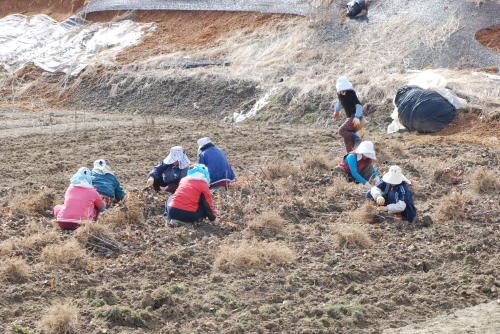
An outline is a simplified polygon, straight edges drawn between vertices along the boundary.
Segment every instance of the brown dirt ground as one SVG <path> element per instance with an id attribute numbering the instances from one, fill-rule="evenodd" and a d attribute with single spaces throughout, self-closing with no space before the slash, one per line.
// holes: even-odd
<path id="1" fill-rule="evenodd" d="M 449 127 L 433 135 L 398 134 L 392 137 L 368 127 L 360 135 L 377 143 L 377 167 L 382 174 L 390 165 L 399 164 L 411 181 L 419 217 L 413 224 L 396 221 L 390 215 L 376 214 L 373 204 L 365 204 L 363 187 L 337 179 L 331 171 L 344 151 L 335 127 L 290 126 L 254 123 L 230 126 L 215 122 L 107 112 L 51 110 L 47 108 L 31 110 L 5 107 L 1 109 L 0 139 L 2 162 L 0 166 L 0 275 L 5 275 L 6 263 L 14 256 L 25 260 L 29 269 L 23 280 L 0 280 L 0 324 L 8 333 L 22 333 L 18 326 L 41 334 L 41 318 L 54 303 L 72 303 L 80 310 L 73 333 L 376 333 L 409 325 L 414 329 L 429 319 L 499 299 L 500 280 L 499 241 L 499 189 L 478 193 L 469 190 L 481 181 L 473 177 L 477 171 L 499 166 L 499 132 L 499 120 L 487 122 L 474 113 L 461 113 Z M 89 263 L 82 267 L 73 264 L 48 267 L 42 256 L 44 245 L 26 246 L 28 238 L 56 236 L 48 245 L 62 245 L 76 236 L 64 234 L 53 226 L 50 207 L 61 202 L 70 177 L 79 166 L 91 166 L 92 160 L 106 158 L 128 193 L 144 214 L 144 220 L 122 218 L 121 224 L 108 226 L 109 234 L 122 245 L 122 252 L 113 251 L 98 241 L 80 243 L 89 255 Z M 162 213 L 166 195 L 143 189 L 147 173 L 175 145 L 183 145 L 194 162 L 197 138 L 208 135 L 226 152 L 238 176 L 238 187 L 213 194 L 219 217 L 214 223 L 174 228 L 165 225 Z M 258 268 L 224 271 L 215 265 L 222 245 L 235 246 L 246 240 L 261 243 L 272 242 L 289 247 L 297 256 L 290 262 L 266 260 Z M 274 16 L 244 13 L 222 13 L 225 22 L 203 27 L 187 24 L 169 42 L 195 47 L 216 42 L 215 34 L 222 34 L 243 23 L 257 26 Z M 257 216 L 276 209 L 285 222 L 282 231 L 247 231 L 247 224 Z M 356 245 L 346 246 L 338 239 L 339 231 L 347 227 L 366 234 L 374 243 L 368 249 Z M 150 52 L 169 51 L 168 46 L 150 39 L 120 60 L 128 64 Z M 214 13 L 138 13 L 148 19 L 186 22 L 181 16 L 199 15 L 215 21 Z M 49 1 L 47 7 L 33 1 L 24 13 L 49 12 L 64 20 L 63 1 Z M 467 333 L 498 333 L 498 323 L 479 327 L 465 329 Z M 122 203 L 104 213 L 101 220 L 120 212 L 125 214 L 131 209 Z M 0 1 L 0 13 L 17 12 L 13 2 Z M 455 212 L 455 219 L 440 219 L 445 208 Z M 486 181 L 493 185 L 498 178 L 498 167 Z M 27 81 L 37 70 L 29 68 L 22 72 Z M 375 123 L 383 123 L 377 112 L 369 118 Z M 15 247 L 8 249 L 9 240 L 18 240 Z M 453 333 L 466 333 L 459 326 Z M 271 173 L 279 165 L 277 177 Z"/>

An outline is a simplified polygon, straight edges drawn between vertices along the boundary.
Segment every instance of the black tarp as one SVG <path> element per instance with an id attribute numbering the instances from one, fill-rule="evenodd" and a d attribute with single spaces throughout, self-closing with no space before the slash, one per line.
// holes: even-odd
<path id="1" fill-rule="evenodd" d="M 395 99 L 395 104 L 398 109 L 399 122 L 404 125 L 409 131 L 415 131 L 423 133 L 433 133 L 441 130 L 447 125 L 452 122 L 456 115 L 456 108 L 446 99 L 441 95 L 433 91 L 423 89 L 417 86 L 412 86 L 408 85 L 400 88 L 397 93 Z"/>

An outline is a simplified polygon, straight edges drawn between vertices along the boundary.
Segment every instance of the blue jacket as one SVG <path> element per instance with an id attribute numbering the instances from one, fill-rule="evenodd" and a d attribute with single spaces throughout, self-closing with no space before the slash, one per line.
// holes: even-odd
<path id="1" fill-rule="evenodd" d="M 110 173 L 107 173 L 103 175 L 92 171 L 91 174 L 94 177 L 92 181 L 92 185 L 96 188 L 98 193 L 105 196 L 116 199 L 118 201 L 122 200 L 125 196 L 125 193 L 119 181 L 115 175 Z"/>
<path id="2" fill-rule="evenodd" d="M 199 154 L 199 159 L 198 163 L 206 165 L 209 171 L 210 175 L 210 186 L 214 185 L 221 182 L 235 182 L 235 175 L 231 167 L 228 162 L 226 157 L 223 151 L 210 143 L 200 149 L 201 151 Z"/>
<path id="3" fill-rule="evenodd" d="M 384 182 L 386 181 L 381 180 L 375 185 L 380 189 L 385 200 L 385 205 L 394 204 L 401 200 L 406 203 L 406 209 L 402 212 L 403 218 L 410 222 L 415 218 L 416 214 L 416 208 L 412 196 L 412 192 L 408 186 L 406 182 L 393 186 L 391 190 L 389 191 L 391 184 Z M 371 193 L 369 190 L 366 197 L 371 198 Z"/>
<path id="4" fill-rule="evenodd" d="M 179 183 L 180 180 L 187 175 L 188 168 L 181 169 L 176 166 L 172 164 L 165 164 L 162 159 L 152 170 L 147 177 L 151 177 L 155 180 L 153 186 L 156 191 L 160 190 L 159 186 L 164 187 L 171 183 Z"/>

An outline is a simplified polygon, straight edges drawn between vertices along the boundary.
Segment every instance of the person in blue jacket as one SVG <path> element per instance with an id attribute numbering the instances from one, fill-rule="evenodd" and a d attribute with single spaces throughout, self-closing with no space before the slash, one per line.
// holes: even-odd
<path id="1" fill-rule="evenodd" d="M 386 211 L 395 215 L 396 219 L 400 220 L 404 219 L 410 222 L 416 217 L 416 210 L 412 196 L 412 192 L 408 185 L 412 183 L 402 174 L 401 168 L 398 166 L 391 166 L 388 173 L 385 174 L 379 182 L 366 193 L 366 197 L 373 199 L 377 202 L 379 211 Z"/>
<path id="2" fill-rule="evenodd" d="M 205 137 L 198 140 L 197 143 L 199 147 L 198 153 L 199 157 L 198 163 L 206 166 L 209 170 L 211 183 L 210 182 L 210 189 L 228 188 L 229 184 L 235 182 L 236 178 L 234 173 L 223 151 L 214 145 L 211 141 L 209 137 Z"/>
<path id="3" fill-rule="evenodd" d="M 157 166 L 154 167 L 148 176 L 147 184 L 152 187 L 157 191 L 164 189 L 165 191 L 173 194 L 177 190 L 180 180 L 187 175 L 188 168 L 190 165 L 190 161 L 182 146 L 175 146 L 170 149 L 169 155 L 163 160 L 159 162 Z"/>
<path id="4" fill-rule="evenodd" d="M 334 168 L 334 171 L 347 177 L 350 182 L 357 182 L 362 184 L 369 189 L 371 189 L 371 183 L 376 184 L 380 180 L 378 173 L 374 167 L 373 162 L 376 158 L 376 155 L 374 145 L 371 141 L 363 141 L 356 149 L 345 155 L 339 165 Z"/>
<path id="5" fill-rule="evenodd" d="M 125 196 L 125 192 L 116 176 L 112 173 L 110 168 L 104 159 L 99 159 L 94 162 L 94 167 L 91 173 L 92 179 L 92 184 L 96 189 L 106 203 L 107 206 L 109 207 L 111 203 L 121 201 Z"/>

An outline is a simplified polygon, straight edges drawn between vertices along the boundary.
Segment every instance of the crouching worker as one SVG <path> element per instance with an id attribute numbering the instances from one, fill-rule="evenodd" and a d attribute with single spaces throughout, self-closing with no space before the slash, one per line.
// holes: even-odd
<path id="1" fill-rule="evenodd" d="M 204 165 L 208 168 L 210 175 L 210 189 L 216 189 L 227 188 L 229 184 L 235 182 L 235 175 L 228 161 L 224 152 L 219 148 L 214 145 L 208 137 L 198 139 L 197 143 L 199 147 L 198 153 L 199 159 L 198 163 Z"/>
<path id="2" fill-rule="evenodd" d="M 148 176 L 147 184 L 155 190 L 158 191 L 163 187 L 166 192 L 175 193 L 181 179 L 187 175 L 187 171 L 190 164 L 190 161 L 185 152 L 184 148 L 180 146 L 175 146 L 170 149 L 170 153 L 164 160 L 159 162 L 157 166 L 154 167 Z"/>
<path id="3" fill-rule="evenodd" d="M 77 172 L 70 180 L 71 183 L 65 194 L 65 200 L 63 205 L 56 205 L 53 210 L 53 214 L 58 224 L 63 230 L 72 231 L 76 229 L 81 225 L 89 221 L 97 221 L 98 215 L 106 209 L 106 205 L 98 192 L 92 185 L 92 180 L 91 171 L 87 168 L 81 167 Z"/>
<path id="4" fill-rule="evenodd" d="M 198 164 L 190 167 L 186 177 L 182 178 L 176 191 L 173 195 L 169 197 L 166 203 L 165 214 L 169 223 L 172 220 L 191 223 L 201 223 L 205 217 L 212 221 L 216 220 L 216 213 L 209 188 L 210 178 L 208 170 L 206 166 L 202 164 Z"/>
<path id="5" fill-rule="evenodd" d="M 412 183 L 402 174 L 401 168 L 397 166 L 391 166 L 388 173 L 386 173 L 378 183 L 367 192 L 366 197 L 375 200 L 379 206 L 377 210 L 382 211 L 386 211 L 395 215 L 396 219 L 401 220 L 403 219 L 412 222 L 416 215 L 416 209 L 413 202 L 412 193 L 408 185 Z"/>
<path id="6" fill-rule="evenodd" d="M 376 157 L 373 143 L 369 141 L 363 141 L 356 149 L 345 155 L 342 161 L 338 166 L 334 168 L 334 171 L 348 177 L 349 181 L 363 183 L 369 190 L 371 187 L 370 181 L 377 182 L 380 180 L 379 176 L 373 165 L 373 161 L 376 160 Z"/>
<path id="7" fill-rule="evenodd" d="M 112 203 L 121 201 L 125 196 L 125 192 L 116 176 L 112 173 L 110 168 L 106 161 L 102 159 L 97 160 L 93 163 L 94 167 L 91 173 L 92 178 L 93 176 L 92 185 L 94 186 L 105 202 L 108 209 Z"/>

